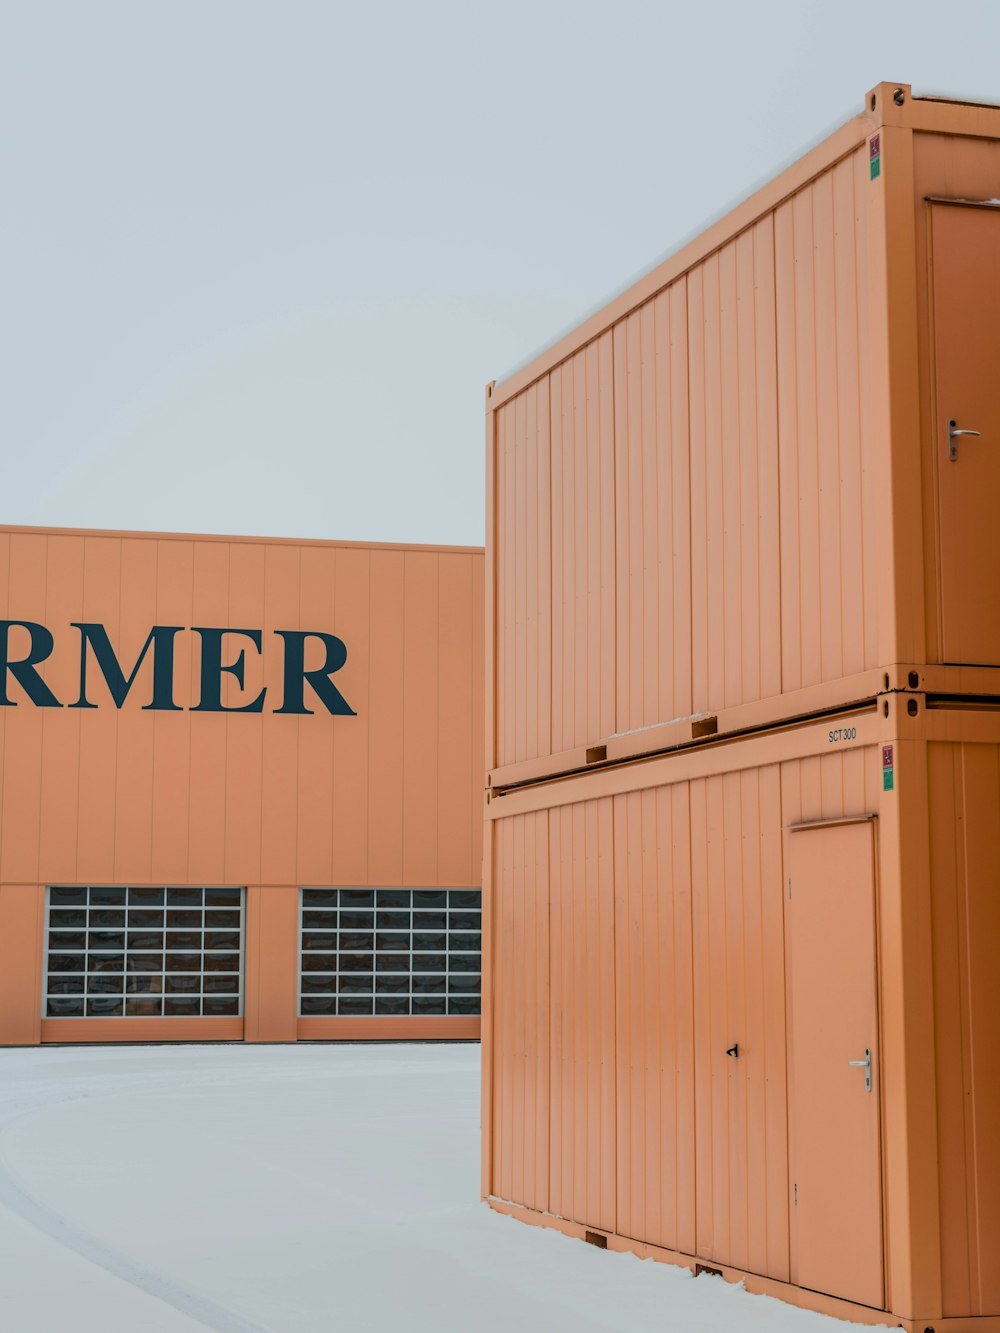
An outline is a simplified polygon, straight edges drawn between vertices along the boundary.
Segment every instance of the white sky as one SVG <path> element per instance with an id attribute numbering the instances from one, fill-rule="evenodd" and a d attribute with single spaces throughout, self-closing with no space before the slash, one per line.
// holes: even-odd
<path id="1" fill-rule="evenodd" d="M 464 543 L 482 542 L 484 387 L 827 128 L 860 109 L 865 90 L 883 78 L 1000 102 L 1000 4 L 993 0 L 679 2 L 636 0 L 367 4 L 288 0 L 0 0 L 0 522 Z"/>

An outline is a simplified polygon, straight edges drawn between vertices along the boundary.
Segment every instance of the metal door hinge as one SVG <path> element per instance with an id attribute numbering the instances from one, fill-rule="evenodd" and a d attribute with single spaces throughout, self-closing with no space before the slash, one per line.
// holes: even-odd
<path id="1" fill-rule="evenodd" d="M 797 1182 L 793 1187 L 793 1201 L 796 1206 L 798 1201 L 797 1192 Z"/>

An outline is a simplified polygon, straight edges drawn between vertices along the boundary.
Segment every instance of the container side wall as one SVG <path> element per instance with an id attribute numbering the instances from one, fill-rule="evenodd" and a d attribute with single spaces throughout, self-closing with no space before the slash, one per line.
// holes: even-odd
<path id="1" fill-rule="evenodd" d="M 615 549 L 613 340 L 608 332 L 553 372 L 550 382 L 552 428 L 551 457 L 552 527 L 552 696 L 551 745 L 554 752 L 585 745 L 615 730 Z"/>
<path id="2" fill-rule="evenodd" d="M 492 958 L 494 1003 L 493 1038 L 498 1056 L 493 1084 L 492 1152 L 492 1192 L 501 1198 L 542 1211 L 549 1211 L 550 960 L 549 955 L 549 859 L 547 811 L 499 822 L 496 828 L 496 869 L 493 888 Z"/>
<path id="3" fill-rule="evenodd" d="M 546 378 L 497 414 L 498 506 L 496 533 L 497 610 L 503 630 L 498 640 L 498 762 L 508 763 L 545 754 L 551 749 L 551 647 L 552 625 L 551 588 L 550 423 L 549 382 Z"/>
<path id="4" fill-rule="evenodd" d="M 672 718 L 692 712 L 691 665 L 690 504 L 689 500 L 687 283 L 681 279 L 614 329 L 616 510 L 617 730 L 642 727 L 651 718 Z"/>
<path id="5" fill-rule="evenodd" d="M 780 207 L 774 216 L 777 319 L 778 433 L 780 454 L 782 690 L 790 691 L 878 666 L 875 528 L 877 492 L 869 467 L 875 441 L 868 439 L 861 408 L 864 368 L 860 353 L 868 338 L 867 317 L 866 158 L 860 151 L 827 172 Z"/>
<path id="6" fill-rule="evenodd" d="M 611 800 L 606 798 L 550 812 L 551 911 L 550 916 L 551 977 L 550 1206 L 551 1212 L 606 1231 L 616 1229 L 614 910 L 613 815 Z"/>
<path id="7" fill-rule="evenodd" d="M 776 425 L 774 236 L 770 215 L 696 267 L 688 276 L 689 290 L 691 577 L 693 712 L 711 711 L 780 692 L 777 432 Z M 646 716 L 645 723 L 666 719 Z"/>
<path id="8" fill-rule="evenodd" d="M 695 1252 L 695 1131 L 689 798 L 687 784 L 614 797 L 615 857 L 617 1212 L 619 1233 L 670 1249 Z"/>
<path id="9" fill-rule="evenodd" d="M 866 146 L 844 157 L 498 409 L 496 480 L 499 524 L 493 554 L 498 584 L 498 765 L 545 757 L 694 713 L 714 712 L 850 676 L 880 665 L 878 525 L 886 476 L 870 406 L 881 392 L 871 350 L 882 325 L 870 254 L 872 204 Z"/>
<path id="10" fill-rule="evenodd" d="M 785 1280 L 789 1275 L 783 890 L 781 844 L 782 811 L 779 772 L 776 765 L 710 777 L 690 784 L 697 1143 L 697 1252 L 700 1256 Z"/>
<path id="11" fill-rule="evenodd" d="M 934 952 L 933 975 L 943 1309 L 945 1316 L 994 1315 L 1000 1308 L 1000 1142 L 996 1130 L 1000 1093 L 1000 1047 L 995 1024 L 1000 1010 L 1000 978 L 994 953 L 1000 933 L 1000 897 L 997 893 L 997 868 L 1000 863 L 1000 748 L 994 744 L 929 744 L 928 771 Z"/>

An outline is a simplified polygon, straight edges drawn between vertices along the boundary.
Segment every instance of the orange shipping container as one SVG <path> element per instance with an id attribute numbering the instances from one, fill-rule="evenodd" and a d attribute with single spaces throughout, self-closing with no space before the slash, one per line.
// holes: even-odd
<path id="1" fill-rule="evenodd" d="M 1000 932 L 1000 711 L 963 708 L 950 696 L 950 680 L 929 671 L 919 682 L 929 692 L 881 691 L 866 706 L 741 737 L 707 740 L 649 759 L 495 793 L 489 803 L 488 971 L 484 987 L 484 1190 L 494 1208 L 583 1237 L 744 1281 L 748 1288 L 858 1321 L 900 1323 L 912 1333 L 1000 1328 L 1000 1044 L 995 1040 L 1000 988 L 995 952 Z"/>
<path id="2" fill-rule="evenodd" d="M 1000 611 L 1000 394 L 1000 109 L 913 97 L 908 85 L 879 84 L 861 114 L 578 328 L 487 392 L 487 652 L 483 1182 L 492 1205 L 570 1233 L 745 1279 L 749 1288 L 868 1322 L 899 1322 L 918 1333 L 1000 1328 L 1000 1067 L 995 966 L 1000 868 Z"/>
<path id="3" fill-rule="evenodd" d="M 585 761 L 585 750 L 615 738 L 616 748 L 656 748 L 661 738 L 646 731 L 670 720 L 787 697 L 796 711 L 807 711 L 818 687 L 894 663 L 1000 663 L 1000 617 L 984 598 L 984 581 L 1000 575 L 1000 527 L 994 520 L 1000 473 L 1000 404 L 996 392 L 1000 329 L 992 313 L 1000 304 L 1000 109 L 911 98 L 909 87 L 883 84 L 868 95 L 864 112 L 555 345 L 487 392 L 490 592 L 496 628 L 487 738 L 489 767 L 512 781 Z"/>
<path id="4" fill-rule="evenodd" d="M 389 1036 L 478 1037 L 481 834 L 483 555 L 470 549 L 6 528 L 0 539 L 0 1043 L 229 1038 L 256 1040 Z"/>

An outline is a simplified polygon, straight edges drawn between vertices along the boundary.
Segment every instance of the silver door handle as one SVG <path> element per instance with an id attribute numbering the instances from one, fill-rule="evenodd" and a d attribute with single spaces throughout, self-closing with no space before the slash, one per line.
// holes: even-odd
<path id="1" fill-rule="evenodd" d="M 949 444 L 949 449 L 948 456 L 950 461 L 957 461 L 957 439 L 962 436 L 981 437 L 981 432 L 977 430 L 957 428 L 957 422 L 953 419 L 949 421 L 949 430 L 948 434 Z"/>
<path id="2" fill-rule="evenodd" d="M 872 1063 L 871 1048 L 866 1048 L 864 1060 L 850 1060 L 847 1062 L 850 1067 L 857 1067 L 864 1068 L 866 1072 L 866 1091 L 870 1093 L 872 1090 Z"/>

